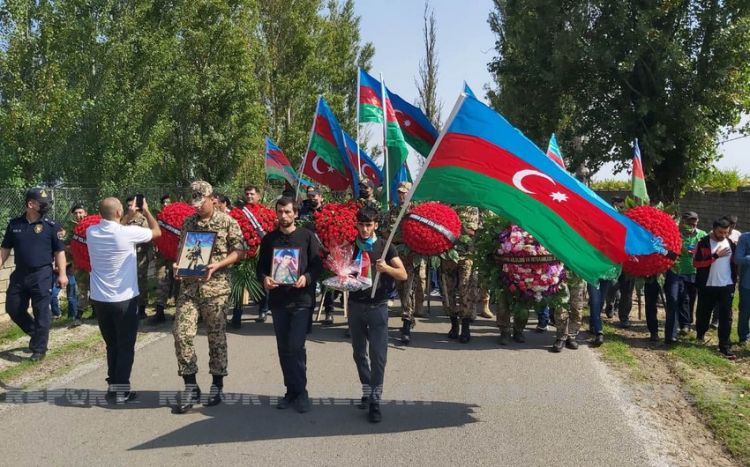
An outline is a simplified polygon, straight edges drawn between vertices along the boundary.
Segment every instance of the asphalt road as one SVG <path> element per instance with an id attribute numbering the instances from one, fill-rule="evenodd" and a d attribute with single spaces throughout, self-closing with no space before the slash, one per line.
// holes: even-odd
<path id="1" fill-rule="evenodd" d="M 400 320 L 393 315 L 381 424 L 370 424 L 355 404 L 360 395 L 360 387 L 340 314 L 336 325 L 327 329 L 316 325 L 308 341 L 308 381 L 314 409 L 306 414 L 276 410 L 274 400 L 284 392 L 271 323 L 245 322 L 243 329 L 229 334 L 229 374 L 224 383 L 229 400 L 217 407 L 197 409 L 186 415 L 171 415 L 169 402 L 182 385 L 177 373 L 173 342 L 170 334 L 138 350 L 131 382 L 139 394 L 137 401 L 123 406 L 107 405 L 103 400 L 105 369 L 102 364 L 83 374 L 69 376 L 40 391 L 11 391 L 8 398 L 20 403 L 6 403 L 0 414 L 0 453 L 8 465 L 161 465 L 170 464 L 375 465 L 398 464 L 467 465 L 647 465 L 656 463 L 644 449 L 648 436 L 639 425 L 637 408 L 628 402 L 627 393 L 587 346 L 553 355 L 548 350 L 554 334 L 527 333 L 528 343 L 501 348 L 497 344 L 497 330 L 490 320 L 478 320 L 470 344 L 462 345 L 443 337 L 449 326 L 445 317 L 421 320 L 414 331 L 412 345 L 403 348 L 397 341 Z M 198 381 L 205 391 L 209 386 L 206 337 L 201 334 L 197 339 L 200 372 Z"/>

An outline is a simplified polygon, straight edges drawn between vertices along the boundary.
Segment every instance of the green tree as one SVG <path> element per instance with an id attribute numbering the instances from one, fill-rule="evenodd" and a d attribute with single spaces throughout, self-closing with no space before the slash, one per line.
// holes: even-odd
<path id="1" fill-rule="evenodd" d="M 498 86 L 488 94 L 492 104 L 542 147 L 551 132 L 556 130 L 567 158 L 596 170 L 605 162 L 615 161 L 628 168 L 632 155 L 631 141 L 640 139 L 649 192 L 655 200 L 673 202 L 713 165 L 717 158 L 716 141 L 723 129 L 736 125 L 742 112 L 750 108 L 750 4 L 746 1 L 690 0 L 682 2 L 662 1 L 657 2 L 600 0 L 582 2 L 539 0 L 495 0 L 495 10 L 490 16 L 490 26 L 497 35 L 497 57 L 488 65 Z"/>
<path id="2" fill-rule="evenodd" d="M 429 2 L 425 2 L 423 21 L 423 42 L 425 50 L 425 57 L 420 61 L 419 68 L 419 79 L 415 82 L 419 93 L 418 105 L 438 131 L 441 127 L 441 121 L 442 103 L 438 100 L 437 92 L 439 61 L 437 55 L 436 37 L 437 33 L 436 19 L 433 10 L 429 8 Z"/>

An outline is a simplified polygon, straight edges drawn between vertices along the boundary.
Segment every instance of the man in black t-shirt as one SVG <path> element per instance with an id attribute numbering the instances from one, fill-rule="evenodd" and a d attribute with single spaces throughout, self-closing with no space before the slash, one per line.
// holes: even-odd
<path id="1" fill-rule="evenodd" d="M 277 408 L 286 410 L 293 402 L 300 413 L 309 412 L 311 405 L 307 391 L 305 338 L 309 319 L 315 300 L 315 285 L 322 269 L 322 262 L 320 256 L 320 243 L 312 231 L 294 225 L 298 214 L 297 206 L 292 198 L 282 197 L 276 203 L 275 207 L 280 229 L 267 234 L 261 241 L 257 266 L 257 277 L 262 282 L 267 293 L 276 337 L 280 363 L 286 388 L 286 394 L 278 403 Z"/>
<path id="2" fill-rule="evenodd" d="M 407 280 L 407 273 L 394 247 L 390 245 L 384 255 L 386 241 L 376 236 L 379 214 L 373 207 L 365 206 L 357 212 L 357 227 L 358 233 L 355 243 L 355 259 L 359 266 L 360 274 L 374 279 L 377 271 L 381 275 L 372 299 L 370 289 L 349 293 L 348 324 L 352 339 L 353 353 L 363 391 L 360 409 L 369 408 L 369 420 L 374 423 L 381 422 L 380 404 L 386 359 L 388 339 L 388 309 L 387 304 L 389 291 L 393 289 L 393 280 L 402 281 Z"/>

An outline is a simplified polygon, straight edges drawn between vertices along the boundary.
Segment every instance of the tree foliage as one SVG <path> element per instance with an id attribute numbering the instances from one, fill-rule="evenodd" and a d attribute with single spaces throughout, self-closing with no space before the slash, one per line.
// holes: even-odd
<path id="1" fill-rule="evenodd" d="M 91 186 L 112 193 L 118 185 L 138 186 L 168 183 L 183 184 L 198 177 L 221 185 L 263 181 L 263 137 L 270 133 L 296 162 L 306 146 L 316 95 L 322 92 L 331 101 L 345 124 L 352 128 L 357 64 L 368 66 L 374 52 L 371 44 L 360 44 L 359 19 L 354 13 L 353 1 L 292 0 L 7 0 L 0 7 L 0 182 L 18 187 L 32 183 L 65 183 Z"/>
<path id="2" fill-rule="evenodd" d="M 425 51 L 425 57 L 420 61 L 419 68 L 419 78 L 416 84 L 419 94 L 418 105 L 430 121 L 437 129 L 441 129 L 441 121 L 442 103 L 438 100 L 437 92 L 439 61 L 437 55 L 437 48 L 436 41 L 437 29 L 434 11 L 429 6 L 429 2 L 425 2 L 423 21 L 423 43 Z"/>
<path id="3" fill-rule="evenodd" d="M 551 132 L 556 132 L 567 159 L 575 165 L 584 163 L 594 171 L 607 161 L 619 162 L 619 168 L 629 166 L 634 137 L 640 141 L 649 192 L 655 200 L 671 202 L 687 189 L 693 188 L 700 175 L 710 169 L 717 158 L 716 142 L 722 131 L 739 123 L 741 113 L 750 110 L 750 3 L 745 0 L 698 0 L 645 2 L 641 0 L 589 0 L 584 2 L 569 0 L 495 0 L 495 9 L 490 16 L 490 25 L 497 36 L 496 49 L 498 56 L 488 65 L 498 86 L 489 92 L 491 103 L 542 148 Z"/>

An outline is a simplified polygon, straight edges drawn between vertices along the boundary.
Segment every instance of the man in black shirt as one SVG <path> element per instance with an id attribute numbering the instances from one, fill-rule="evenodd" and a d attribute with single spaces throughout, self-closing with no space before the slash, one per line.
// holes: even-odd
<path id="1" fill-rule="evenodd" d="M 283 197 L 276 202 L 275 208 L 280 229 L 267 234 L 261 242 L 258 259 L 257 276 L 264 286 L 268 294 L 280 362 L 286 388 L 286 393 L 276 406 L 280 409 L 287 409 L 293 402 L 300 413 L 309 412 L 311 405 L 307 391 L 305 338 L 310 314 L 315 301 L 315 284 L 322 269 L 319 242 L 312 231 L 304 228 L 296 228 L 295 221 L 298 215 L 298 210 L 293 198 Z M 293 273 L 296 278 L 293 284 L 281 284 L 274 280 L 274 274 L 280 267 Z"/>
<path id="2" fill-rule="evenodd" d="M 375 296 L 371 298 L 372 288 L 350 293 L 349 298 L 349 327 L 352 339 L 353 353 L 363 391 L 360 409 L 369 408 L 369 420 L 374 423 L 381 422 L 380 404 L 386 359 L 388 338 L 388 309 L 387 304 L 389 291 L 393 289 L 394 280 L 403 281 L 407 280 L 407 273 L 392 244 L 385 253 L 386 240 L 376 237 L 379 215 L 377 209 L 367 205 L 357 212 L 357 227 L 358 233 L 355 243 L 355 258 L 359 265 L 360 274 L 374 279 L 376 271 L 380 273 L 380 280 L 376 285 Z"/>

